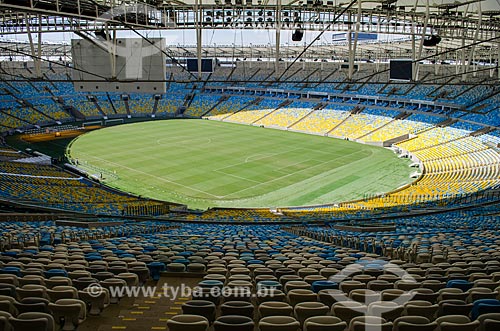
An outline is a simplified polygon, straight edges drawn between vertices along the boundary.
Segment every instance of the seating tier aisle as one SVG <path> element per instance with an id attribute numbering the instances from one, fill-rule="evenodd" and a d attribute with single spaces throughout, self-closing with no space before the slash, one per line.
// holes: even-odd
<path id="1" fill-rule="evenodd" d="M 270 115 L 256 122 L 255 125 L 261 125 L 267 127 L 269 126 L 272 127 L 276 126 L 282 128 L 286 128 L 296 122 L 312 110 L 308 109 L 298 108 L 283 108 L 278 110 Z"/>
<path id="2" fill-rule="evenodd" d="M 465 136 L 469 133 L 464 130 L 455 129 L 448 127 L 433 127 L 432 129 L 421 132 L 414 138 L 409 139 L 396 145 L 400 148 L 412 152 L 424 148 L 426 148 L 451 141 Z"/>
<path id="3" fill-rule="evenodd" d="M 158 115 L 167 114 L 171 114 L 171 115 L 175 114 L 177 110 L 183 103 L 185 95 L 180 93 L 170 93 L 172 94 L 164 95 L 162 99 L 159 100 L 158 105 L 157 113 Z"/>
<path id="4" fill-rule="evenodd" d="M 257 105 L 251 105 L 243 110 L 236 113 L 227 118 L 227 121 L 242 123 L 247 124 L 251 124 L 265 116 L 277 108 L 278 106 L 283 100 L 266 99 Z"/>
<path id="5" fill-rule="evenodd" d="M 430 127 L 430 125 L 426 123 L 407 120 L 395 120 L 384 126 L 379 129 L 372 132 L 362 138 L 362 140 L 367 142 L 372 141 L 377 142 L 382 141 L 386 141 L 391 139 L 400 137 L 406 134 L 415 134 L 418 132 Z"/>
<path id="6" fill-rule="evenodd" d="M 129 107 L 131 114 L 135 114 L 148 115 L 152 113 L 154 106 L 155 100 L 153 99 L 153 95 L 135 94 L 130 94 L 128 104 L 129 102 Z"/>
<path id="7" fill-rule="evenodd" d="M 352 114 L 341 124 L 329 133 L 330 135 L 345 138 L 354 139 L 359 138 L 389 123 L 392 119 L 389 117 L 384 117 L 375 115 L 365 114 Z"/>
<path id="8" fill-rule="evenodd" d="M 290 129 L 311 133 L 318 134 L 324 134 L 328 132 L 337 125 L 349 116 L 349 112 L 339 109 L 343 106 L 339 106 L 334 109 L 327 108 L 316 111 L 299 122 Z"/>
<path id="9" fill-rule="evenodd" d="M 209 118 L 216 119 L 223 119 L 240 110 L 247 104 L 255 100 L 255 97 L 245 96 L 231 96 L 226 100 L 224 101 L 216 107 L 208 114 Z"/>
<path id="10" fill-rule="evenodd" d="M 202 116 L 206 112 L 214 107 L 220 99 L 220 96 L 207 94 L 197 94 L 194 98 L 191 104 L 184 114 L 196 117 Z"/>
<path id="11" fill-rule="evenodd" d="M 99 111 L 94 102 L 89 100 L 87 96 L 83 94 L 76 94 L 72 96 L 68 96 L 63 98 L 66 103 L 74 107 L 79 111 L 86 117 L 98 117 L 103 115 Z M 107 111 L 112 110 L 104 105 L 104 100 L 100 105 L 103 109 Z M 113 114 L 112 113 L 105 113 L 107 114 Z"/>

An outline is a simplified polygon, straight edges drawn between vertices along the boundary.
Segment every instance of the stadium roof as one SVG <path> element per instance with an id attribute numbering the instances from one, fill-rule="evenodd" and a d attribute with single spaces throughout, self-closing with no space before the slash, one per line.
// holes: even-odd
<path id="1" fill-rule="evenodd" d="M 5 38 L 0 44 L 0 57 L 46 57 L 58 56 L 70 61 L 69 39 L 64 42 L 53 42 L 49 32 L 73 32 L 72 38 L 96 38 L 96 34 L 108 34 L 114 30 L 132 31 L 140 36 L 145 36 L 138 31 L 155 31 L 191 33 L 198 32 L 198 36 L 187 42 L 168 44 L 166 51 L 172 58 L 199 56 L 230 58 L 235 61 L 248 59 L 267 61 L 347 61 L 352 65 L 355 61 L 378 62 L 393 58 L 408 58 L 446 64 L 460 63 L 469 65 L 475 63 L 491 65 L 500 62 L 500 4 L 498 0 L 479 0 L 461 1 L 439 0 L 352 0 L 268 0 L 187 0 L 183 1 L 171 0 L 0 0 L 0 34 Z M 206 36 L 208 31 L 225 33 L 228 37 L 226 42 L 215 42 Z M 248 31 L 259 31 L 269 33 L 271 38 L 254 38 Z M 292 41 L 293 31 L 304 32 L 300 42 Z M 17 40 L 20 35 L 30 35 L 29 42 Z M 241 34 L 241 42 L 230 42 Z M 333 40 L 334 34 L 341 34 L 340 39 Z"/>
<path id="2" fill-rule="evenodd" d="M 416 29 L 426 33 L 438 30 L 442 34 L 449 29 L 460 30 L 469 30 L 477 25 L 480 30 L 496 30 L 500 28 L 500 5 L 497 0 L 440 1 L 378 0 L 306 0 L 276 1 L 218 0 L 214 1 L 188 0 L 184 1 L 172 0 L 137 0 L 133 1 L 107 0 L 0 0 L 0 8 L 3 34 L 19 32 L 25 23 L 25 18 L 35 16 L 43 19 L 52 16 L 69 18 L 53 23 L 74 27 L 84 28 L 84 24 L 78 24 L 75 19 L 87 20 L 110 19 L 113 15 L 116 22 L 126 20 L 128 24 L 138 26 L 143 25 L 149 28 L 193 28 L 197 20 L 202 27 L 219 28 L 277 28 L 279 22 L 281 28 L 292 28 L 299 27 L 308 30 L 323 30 L 326 24 L 331 24 L 329 30 L 344 30 L 348 27 L 340 28 L 339 23 L 353 27 L 359 22 L 363 29 L 375 32 L 373 26 L 385 33 L 415 33 L 415 31 L 401 31 L 402 26 L 410 24 Z M 462 31 L 466 36 L 474 31 Z M 48 30 L 51 24 L 45 24 Z M 88 28 L 94 27 L 91 23 Z"/>

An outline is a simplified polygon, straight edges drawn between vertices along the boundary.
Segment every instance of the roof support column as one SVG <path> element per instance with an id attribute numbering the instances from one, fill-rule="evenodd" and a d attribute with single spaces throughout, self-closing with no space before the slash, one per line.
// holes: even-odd
<path id="1" fill-rule="evenodd" d="M 436 47 L 436 57 L 433 59 L 435 60 L 434 67 L 435 70 L 434 71 L 435 76 L 437 76 L 439 74 L 439 70 L 440 66 L 438 63 L 440 59 L 439 55 L 437 54 L 439 54 L 439 50 L 437 44 Z"/>
<path id="2" fill-rule="evenodd" d="M 282 0 L 277 0 L 276 13 L 275 12 L 276 32 L 276 42 L 275 73 L 275 77 L 278 78 L 280 77 L 280 70 L 279 65 L 280 53 L 281 21 L 281 12 Z"/>
<path id="3" fill-rule="evenodd" d="M 41 70 L 42 52 L 41 46 L 42 40 L 41 28 L 38 33 L 37 48 L 35 51 L 35 46 L 32 34 L 31 27 L 30 22 L 29 24 L 30 19 L 27 15 L 26 20 L 26 29 L 31 51 L 32 59 L 34 64 L 35 74 L 37 78 L 41 78 L 42 76 Z"/>
<path id="4" fill-rule="evenodd" d="M 116 54 L 117 49 L 117 33 L 115 29 L 112 30 L 112 34 L 111 36 L 108 22 L 106 22 L 104 26 L 105 34 L 107 42 L 107 43 L 111 48 L 108 52 L 110 55 L 111 73 L 113 78 L 116 78 L 116 72 L 117 58 L 113 55 Z M 115 17 L 114 9 L 116 5 L 115 0 L 112 0 L 111 9 L 110 9 L 112 17 Z"/>
<path id="5" fill-rule="evenodd" d="M 198 70 L 197 77 L 200 82 L 202 78 L 202 25 L 201 23 L 202 15 L 200 3 L 201 0 L 195 0 L 195 22 L 196 34 L 197 56 L 197 62 Z"/>
<path id="6" fill-rule="evenodd" d="M 461 71 L 462 75 L 461 79 L 462 81 L 466 81 L 467 77 L 466 70 L 466 56 L 465 39 L 465 35 L 466 33 L 464 29 L 463 32 L 461 47 L 462 47 L 461 52 Z"/>
<path id="7" fill-rule="evenodd" d="M 420 59 L 422 57 L 424 40 L 427 30 L 428 22 L 430 15 L 430 9 L 429 0 L 426 0 L 426 13 L 424 23 L 422 30 L 421 37 L 419 45 L 418 53 L 417 55 L 413 54 L 416 58 L 416 60 Z M 418 61 L 416 61 L 415 64 L 415 81 L 418 81 L 419 77 L 419 71 L 420 67 Z"/>
<path id="8" fill-rule="evenodd" d="M 474 38 L 472 42 L 473 43 L 470 50 L 469 57 L 468 65 L 466 69 L 468 72 L 472 64 L 473 65 L 475 53 L 476 45 L 479 35 L 480 27 L 482 23 L 482 15 L 481 2 L 477 2 L 478 10 L 478 27 L 475 31 L 474 36 Z M 475 77 L 476 73 L 474 72 L 473 76 Z M 475 66 L 474 64 L 474 68 L 475 70 Z M 466 72 L 465 75 L 467 75 Z"/>
<path id="9" fill-rule="evenodd" d="M 116 74 L 117 56 L 115 56 L 115 55 L 117 51 L 117 35 L 116 30 L 112 30 L 112 36 L 110 33 L 109 27 L 108 23 L 106 23 L 104 29 L 106 38 L 106 42 L 108 46 L 108 51 L 111 69 L 111 74 L 112 78 L 116 78 Z"/>
<path id="10" fill-rule="evenodd" d="M 416 66 L 417 68 L 416 61 L 416 43 L 415 28 L 415 24 L 414 17 L 412 17 L 412 21 L 413 21 L 411 28 L 411 50 L 412 70 L 412 80 L 415 81 L 416 79 Z"/>
<path id="11" fill-rule="evenodd" d="M 348 27 L 347 37 L 348 55 L 348 79 L 351 79 L 351 64 L 352 56 L 351 56 L 353 52 L 352 48 L 352 24 L 349 24 Z"/>
<path id="12" fill-rule="evenodd" d="M 499 81 L 500 79 L 500 39 L 496 39 L 498 40 L 497 47 L 497 53 L 498 51 L 497 58 L 497 71 Z M 495 33 L 495 37 L 499 37 L 499 32 Z"/>
<path id="13" fill-rule="evenodd" d="M 353 77 L 354 71 L 354 65 L 356 54 L 358 38 L 359 30 L 360 30 L 362 9 L 361 4 L 362 6 L 362 2 L 363 1 L 359 0 L 357 1 L 358 7 L 355 30 L 354 37 L 354 42 L 351 48 L 351 26 L 350 26 L 348 39 L 349 45 L 349 61 L 348 78 L 350 81 Z"/>

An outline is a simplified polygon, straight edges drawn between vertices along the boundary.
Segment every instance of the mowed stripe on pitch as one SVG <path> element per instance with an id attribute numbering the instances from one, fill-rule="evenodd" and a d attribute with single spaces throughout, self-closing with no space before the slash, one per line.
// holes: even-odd
<path id="1" fill-rule="evenodd" d="M 82 136 L 75 141 L 71 148 L 71 155 L 83 165 L 87 162 L 97 169 L 102 168 L 109 172 L 116 172 L 118 179 L 107 183 L 112 186 L 144 196 L 187 204 L 194 208 L 204 208 L 212 206 L 235 207 L 244 207 L 319 204 L 339 201 L 335 198 L 352 199 L 398 187 L 409 182 L 410 169 L 407 161 L 399 159 L 389 150 L 326 137 L 269 129 L 265 129 L 244 125 L 202 120 L 167 120 L 129 124 L 99 130 Z M 350 189 L 350 179 L 355 181 L 354 189 Z M 364 180 L 367 185 L 359 185 Z"/>

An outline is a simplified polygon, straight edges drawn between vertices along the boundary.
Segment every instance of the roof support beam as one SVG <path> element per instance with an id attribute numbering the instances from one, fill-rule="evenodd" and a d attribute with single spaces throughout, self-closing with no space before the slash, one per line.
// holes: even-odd
<path id="1" fill-rule="evenodd" d="M 32 55 L 31 57 L 34 63 L 36 77 L 38 78 L 42 78 L 41 67 L 41 61 L 42 51 L 41 46 L 42 40 L 42 36 L 41 32 L 38 32 L 37 49 L 36 51 L 30 25 L 28 20 L 26 20 L 26 24 L 27 34 L 29 42 L 31 54 Z"/>
<path id="2" fill-rule="evenodd" d="M 496 67 L 499 81 L 500 79 L 500 39 L 497 39 L 497 58 L 497 63 Z M 496 38 L 500 37 L 500 33 L 498 31 L 495 35 Z"/>
<path id="3" fill-rule="evenodd" d="M 422 33 L 419 45 L 418 53 L 419 54 L 414 57 L 419 59 L 422 58 L 423 47 L 424 39 L 426 35 L 427 28 L 430 15 L 430 7 L 429 0 L 426 0 L 426 14 L 424 20 L 424 25 L 422 31 Z M 419 77 L 419 64 L 418 62 L 419 61 L 415 62 L 415 81 L 418 81 Z"/>
<path id="4" fill-rule="evenodd" d="M 353 77 L 354 73 L 354 60 L 355 62 L 357 48 L 359 32 L 360 28 L 362 12 L 362 2 L 363 1 L 359 0 L 357 2 L 358 6 L 358 10 L 357 14 L 355 30 L 354 37 L 354 41 L 351 48 L 351 31 L 349 31 L 349 37 L 348 37 L 350 49 L 349 50 L 349 61 L 348 78 L 350 81 Z"/>
<path id="5" fill-rule="evenodd" d="M 282 0 L 277 0 L 277 4 L 275 13 L 276 17 L 276 45 L 275 72 L 275 76 L 278 80 L 280 77 L 280 67 L 279 69 L 280 63 L 279 64 L 280 54 L 281 56 L 280 52 L 281 30 L 281 14 Z"/>
<path id="6" fill-rule="evenodd" d="M 479 35 L 479 29 L 476 29 L 475 33 L 474 34 L 473 44 L 471 47 L 469 55 L 467 71 L 472 64 L 474 60 L 476 45 Z M 481 25 L 482 21 L 482 17 L 481 2 L 478 2 L 478 17 L 479 25 Z M 467 78 L 465 73 L 464 76 L 465 74 L 464 80 Z"/>
<path id="7" fill-rule="evenodd" d="M 462 75 L 461 79 L 462 81 L 466 81 L 466 78 L 467 76 L 465 72 L 467 71 L 466 66 L 466 54 L 465 39 L 462 39 L 462 43 L 461 58 L 461 71 Z"/>
<path id="8" fill-rule="evenodd" d="M 196 44 L 197 64 L 198 68 L 197 77 L 200 82 L 202 78 L 202 26 L 201 22 L 202 18 L 202 10 L 200 6 L 200 4 L 201 0 L 195 0 L 195 10 L 196 20 L 195 24 L 196 34 Z"/>
<path id="9" fill-rule="evenodd" d="M 411 50 L 412 68 L 412 80 L 415 81 L 416 79 L 416 43 L 415 26 L 415 22 L 412 22 L 412 28 L 411 26 L 412 31 L 411 42 Z"/>

